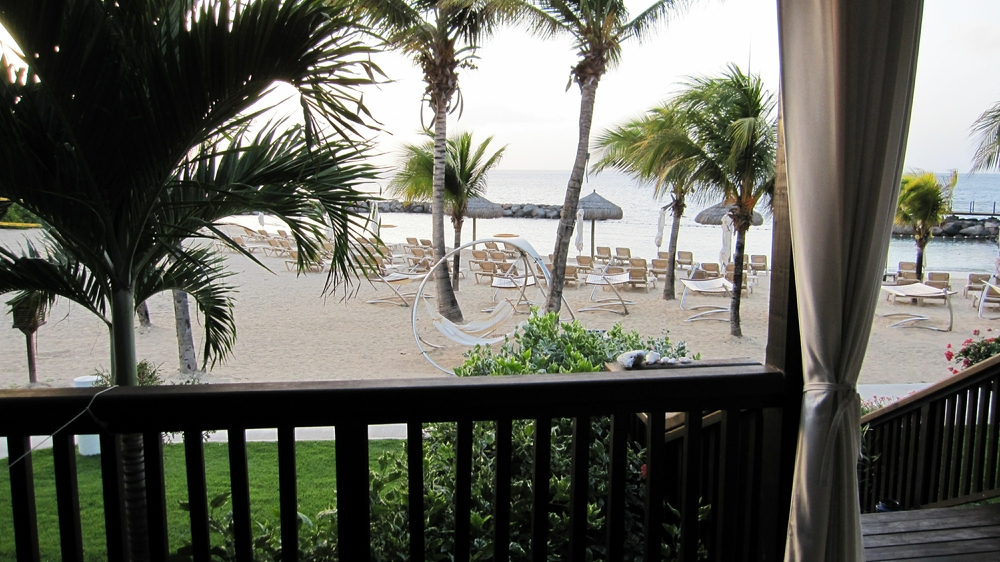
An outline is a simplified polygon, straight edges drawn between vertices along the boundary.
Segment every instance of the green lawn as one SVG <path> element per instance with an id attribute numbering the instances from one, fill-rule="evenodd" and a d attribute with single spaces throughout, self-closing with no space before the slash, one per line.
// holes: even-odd
<path id="1" fill-rule="evenodd" d="M 300 442 L 296 444 L 299 511 L 310 517 L 335 503 L 335 442 L 331 441 Z M 85 555 L 87 560 L 97 562 L 105 560 L 104 523 L 99 457 L 78 457 L 78 480 Z M 252 519 L 277 522 L 279 498 L 277 460 L 277 444 L 273 442 L 247 443 Z M 37 450 L 33 455 L 40 546 L 42 561 L 60 561 L 58 522 L 56 508 L 53 464 L 51 450 Z M 190 535 L 190 521 L 187 513 L 179 508 L 180 502 L 187 500 L 183 444 L 165 445 L 164 457 L 170 550 L 175 552 Z M 227 444 L 207 443 L 205 447 L 206 478 L 209 498 L 228 491 L 229 473 Z M 0 560 L 14 560 L 14 552 L 9 473 L 4 469 L 0 474 Z M 403 441 L 381 440 L 370 441 L 369 456 L 372 463 L 385 451 L 391 449 L 401 450 L 405 446 Z"/>

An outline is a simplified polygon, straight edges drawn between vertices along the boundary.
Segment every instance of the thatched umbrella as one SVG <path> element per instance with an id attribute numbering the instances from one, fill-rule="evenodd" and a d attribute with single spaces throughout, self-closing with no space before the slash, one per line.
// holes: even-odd
<path id="1" fill-rule="evenodd" d="M 595 221 L 600 220 L 619 220 L 623 218 L 623 209 L 597 194 L 595 189 L 591 194 L 584 197 L 579 200 L 578 208 L 584 211 L 583 220 L 590 220 L 592 224 L 591 241 L 591 258 L 595 255 L 594 247 Z"/>
<path id="2" fill-rule="evenodd" d="M 722 225 L 722 220 L 725 215 L 728 215 L 735 206 L 735 204 L 722 202 L 711 207 L 702 210 L 695 218 L 695 222 L 699 224 L 712 225 Z M 752 218 L 752 226 L 761 226 L 763 223 L 763 217 L 754 210 Z"/>
<path id="3" fill-rule="evenodd" d="M 476 219 L 479 218 L 489 219 L 503 217 L 503 207 L 482 197 L 477 196 L 469 199 L 466 205 L 466 209 L 465 216 L 473 218 L 473 230 L 472 234 L 473 240 L 477 240 L 476 227 Z"/>
<path id="4" fill-rule="evenodd" d="M 713 225 L 719 225 L 723 226 L 723 244 L 720 254 L 720 263 L 727 264 L 730 259 L 733 229 L 732 231 L 732 221 L 728 220 L 731 211 L 735 208 L 735 204 L 722 202 L 700 212 L 695 218 L 695 221 L 700 224 Z M 755 210 L 752 215 L 751 225 L 760 227 L 763 223 L 763 217 L 758 213 Z"/>

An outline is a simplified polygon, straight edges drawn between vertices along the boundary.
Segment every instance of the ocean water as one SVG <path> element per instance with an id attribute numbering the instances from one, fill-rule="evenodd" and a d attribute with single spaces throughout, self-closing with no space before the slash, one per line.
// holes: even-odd
<path id="1" fill-rule="evenodd" d="M 652 186 L 638 184 L 625 174 L 605 172 L 587 177 L 581 193 L 585 196 L 593 191 L 623 208 L 623 219 L 614 221 L 597 221 L 595 228 L 596 245 L 631 248 L 634 257 L 656 257 L 655 235 L 659 209 L 668 201 L 654 198 Z M 486 197 L 496 203 L 562 204 L 569 175 L 569 171 L 495 171 L 490 173 Z M 998 252 L 996 240 L 959 241 L 933 238 L 926 251 L 928 269 L 958 272 L 991 272 Z M 697 212 L 720 201 L 716 199 L 691 201 L 682 219 L 678 247 L 694 253 L 696 261 L 717 261 L 722 244 L 722 229 L 718 226 L 699 225 L 693 220 Z M 477 221 L 477 238 L 483 238 L 502 233 L 515 233 L 526 239 L 544 256 L 554 250 L 557 219 L 533 219 L 499 218 Z M 976 211 L 991 211 L 996 200 L 1000 212 L 1000 174 L 960 174 L 953 201 L 953 209 L 966 211 L 974 204 Z M 383 213 L 383 224 L 395 226 L 383 230 L 382 237 L 389 242 L 402 242 L 406 237 L 431 238 L 430 214 Z M 747 253 L 771 255 L 771 217 L 762 209 L 757 209 L 765 216 L 764 226 L 750 228 L 747 234 Z M 890 243 L 887 262 L 893 269 L 898 261 L 913 261 L 916 248 L 911 238 L 894 237 Z M 466 219 L 462 234 L 463 242 L 472 241 L 472 221 Z M 590 252 L 590 224 L 584 230 L 584 255 Z M 446 219 L 446 243 L 451 247 L 454 235 L 450 222 Z M 661 249 L 666 251 L 670 225 L 669 216 Z M 570 256 L 576 256 L 576 249 L 571 245 Z"/>

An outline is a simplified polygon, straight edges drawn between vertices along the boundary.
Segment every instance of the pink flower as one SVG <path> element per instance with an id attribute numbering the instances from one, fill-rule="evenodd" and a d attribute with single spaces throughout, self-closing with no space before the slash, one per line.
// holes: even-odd
<path id="1" fill-rule="evenodd" d="M 946 351 L 945 356 L 946 360 L 951 362 L 954 357 L 954 353 L 953 352 L 949 350 L 950 351 Z"/>
<path id="2" fill-rule="evenodd" d="M 981 332 L 977 329 L 974 329 L 973 331 L 973 335 L 978 336 L 980 333 Z"/>
<path id="3" fill-rule="evenodd" d="M 970 337 L 969 339 L 965 340 L 962 345 L 965 346 L 966 346 L 970 345 L 973 341 Z"/>
<path id="4" fill-rule="evenodd" d="M 648 465 L 645 464 L 641 465 L 641 479 L 646 479 L 647 477 L 647 466 Z"/>
<path id="5" fill-rule="evenodd" d="M 947 349 L 951 349 L 952 347 L 952 346 L 950 343 L 946 345 Z"/>

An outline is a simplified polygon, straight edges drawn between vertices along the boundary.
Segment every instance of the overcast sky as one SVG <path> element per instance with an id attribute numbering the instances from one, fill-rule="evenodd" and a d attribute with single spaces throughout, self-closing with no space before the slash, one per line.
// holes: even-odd
<path id="1" fill-rule="evenodd" d="M 520 29 L 506 29 L 479 50 L 478 70 L 461 71 L 460 83 L 465 103 L 463 116 L 449 119 L 450 131 L 473 130 L 477 136 L 494 135 L 499 143 L 510 144 L 500 169 L 519 170 L 544 169 L 569 170 L 576 151 L 580 94 L 576 86 L 564 91 L 575 58 L 570 39 L 539 41 Z M 964 173 L 970 170 L 973 147 L 968 130 L 977 116 L 1000 97 L 1000 0 L 926 0 L 925 4 L 914 106 L 905 167 L 941 171 L 955 168 Z M 779 73 L 775 0 L 703 0 L 674 18 L 652 42 L 626 44 L 621 65 L 607 74 L 598 88 L 592 135 L 640 113 L 672 94 L 688 76 L 719 73 L 730 61 L 761 75 L 768 88 L 776 93 Z M 375 60 L 397 82 L 365 95 L 366 104 L 394 135 L 381 139 L 381 149 L 393 154 L 403 141 L 413 141 L 420 126 L 419 100 L 424 88 L 419 71 L 407 60 L 387 52 Z M 635 13 L 649 5 L 648 0 L 626 2 Z"/>
<path id="2" fill-rule="evenodd" d="M 479 138 L 494 134 L 496 143 L 509 145 L 500 170 L 568 170 L 572 165 L 577 143 L 580 94 L 577 86 L 565 89 L 576 57 L 568 37 L 545 41 L 531 37 L 523 29 L 505 29 L 479 49 L 478 69 L 459 71 L 465 111 L 449 118 L 449 131 L 470 130 Z M 912 120 L 905 166 L 909 169 L 970 171 L 973 148 L 969 130 L 974 119 L 1000 97 L 1000 0 L 926 0 L 924 13 Z M 776 93 L 779 73 L 775 0 L 701 0 L 694 6 L 677 14 L 655 39 L 642 44 L 630 43 L 624 47 L 622 64 L 606 75 L 598 88 L 592 135 L 641 113 L 671 95 L 688 76 L 719 73 L 730 61 L 761 75 L 768 88 Z M 381 165 L 393 165 L 401 143 L 419 140 L 423 84 L 419 70 L 407 59 L 393 53 L 379 53 L 374 59 L 394 82 L 365 90 L 365 103 L 387 131 L 378 137 Z M 649 5 L 648 0 L 626 2 L 635 14 Z"/>

